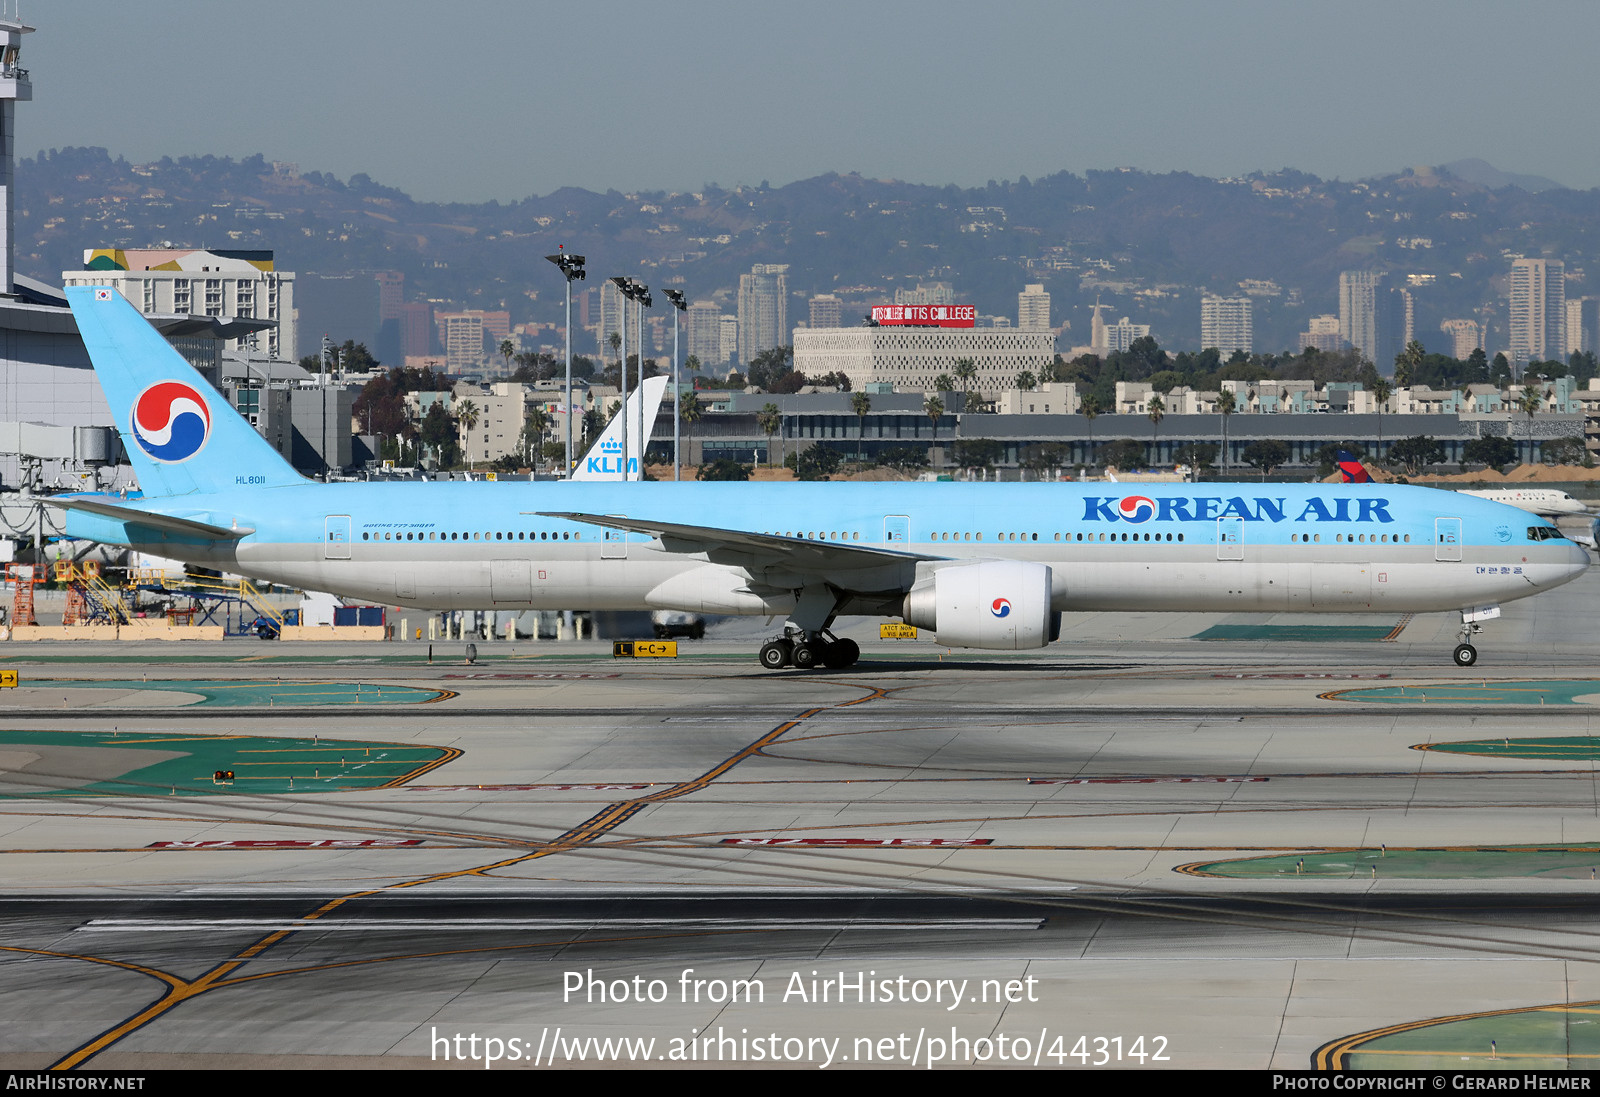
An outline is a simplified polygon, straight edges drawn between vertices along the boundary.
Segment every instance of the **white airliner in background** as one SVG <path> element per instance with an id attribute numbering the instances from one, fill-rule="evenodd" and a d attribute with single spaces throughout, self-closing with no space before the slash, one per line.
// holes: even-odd
<path id="1" fill-rule="evenodd" d="M 1590 508 L 1564 491 L 1540 488 L 1512 488 L 1508 489 L 1462 489 L 1459 493 L 1511 505 L 1530 512 L 1553 518 L 1568 515 L 1590 514 Z"/>
<path id="2" fill-rule="evenodd" d="M 65 509 L 67 535 L 115 544 L 286 585 L 392 604 L 439 609 L 671 610 L 786 617 L 784 631 L 761 648 L 760 661 L 769 668 L 851 665 L 860 650 L 829 630 L 839 614 L 894 617 L 934 631 L 940 644 L 987 649 L 1039 649 L 1058 637 L 1064 611 L 1453 612 L 1461 614 L 1460 666 L 1477 660 L 1469 638 L 1503 603 L 1561 585 L 1584 573 L 1589 556 L 1548 522 L 1499 503 L 1426 488 L 1378 485 L 1139 484 L 451 482 L 312 483 L 301 477 L 187 364 L 125 299 L 107 287 L 71 287 L 65 292 L 144 491 L 139 499 L 92 493 L 46 500 Z"/>

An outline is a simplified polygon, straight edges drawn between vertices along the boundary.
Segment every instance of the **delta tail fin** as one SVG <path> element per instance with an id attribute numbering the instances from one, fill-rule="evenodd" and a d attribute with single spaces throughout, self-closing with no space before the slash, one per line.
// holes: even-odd
<path id="1" fill-rule="evenodd" d="M 646 448 L 656 420 L 668 378 L 664 376 L 646 378 L 628 398 L 625 408 L 612 419 L 593 446 L 577 464 L 570 479 L 580 481 L 636 481 L 640 479 L 640 452 Z M 622 460 L 622 424 L 625 418 L 630 426 L 627 475 L 623 477 Z M 643 405 L 644 446 L 636 436 L 639 432 L 641 401 Z"/>
<path id="2" fill-rule="evenodd" d="M 77 286 L 65 289 L 78 328 L 145 496 L 167 496 L 215 492 L 243 486 L 270 486 L 305 483 L 305 479 L 240 416 L 223 394 L 210 385 L 118 291 L 107 287 Z"/>
<path id="3" fill-rule="evenodd" d="M 1346 449 L 1339 449 L 1337 455 L 1336 464 L 1342 476 L 1342 481 L 1346 483 L 1371 483 L 1371 478 L 1360 459 Z"/>

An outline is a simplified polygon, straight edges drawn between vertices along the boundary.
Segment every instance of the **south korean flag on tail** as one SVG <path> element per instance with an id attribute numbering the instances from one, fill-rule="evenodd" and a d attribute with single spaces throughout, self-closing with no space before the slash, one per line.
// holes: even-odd
<path id="1" fill-rule="evenodd" d="M 107 288 L 96 288 L 94 298 L 98 302 L 111 301 L 114 290 Z"/>

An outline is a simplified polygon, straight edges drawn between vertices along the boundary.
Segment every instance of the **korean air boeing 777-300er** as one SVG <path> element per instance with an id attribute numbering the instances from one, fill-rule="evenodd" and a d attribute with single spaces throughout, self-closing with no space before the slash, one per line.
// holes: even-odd
<path id="1" fill-rule="evenodd" d="M 1038 649 L 1058 638 L 1063 611 L 1450 612 L 1462 615 L 1456 664 L 1475 663 L 1472 635 L 1506 603 L 1570 582 L 1588 567 L 1588 554 L 1545 520 L 1503 504 L 1438 490 L 1373 484 L 849 483 L 424 482 L 316 483 L 301 477 L 114 289 L 67 288 L 76 321 L 138 477 L 140 495 L 79 494 L 45 500 L 64 509 L 66 535 L 119 545 L 275 583 L 360 599 L 428 609 L 669 610 L 782 617 L 786 624 L 758 653 L 764 667 L 849 667 L 860 648 L 830 631 L 838 615 L 892 617 L 935 632 L 939 644 L 982 649 Z"/>

